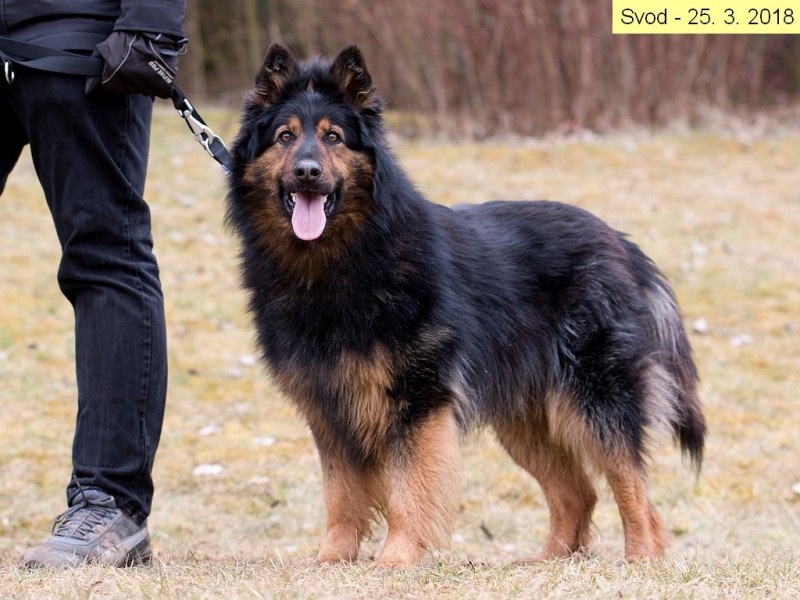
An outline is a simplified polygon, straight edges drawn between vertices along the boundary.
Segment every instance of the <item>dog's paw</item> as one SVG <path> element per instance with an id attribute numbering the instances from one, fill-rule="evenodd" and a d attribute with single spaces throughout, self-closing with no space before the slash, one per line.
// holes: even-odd
<path id="1" fill-rule="evenodd" d="M 322 564 L 329 564 L 348 563 L 355 562 L 358 558 L 357 554 L 350 554 L 346 555 L 324 552 L 326 553 L 320 552 L 316 558 L 317 563 Z"/>
<path id="2" fill-rule="evenodd" d="M 416 566 L 423 562 L 428 553 L 420 544 L 410 539 L 397 536 L 389 536 L 376 564 L 378 568 L 396 569 Z"/>
<path id="3" fill-rule="evenodd" d="M 317 557 L 317 562 L 325 564 L 330 564 L 344 562 L 353 562 L 358 559 L 359 541 L 359 536 L 356 530 L 353 528 L 342 526 L 330 528 L 325 539 L 321 545 Z"/>

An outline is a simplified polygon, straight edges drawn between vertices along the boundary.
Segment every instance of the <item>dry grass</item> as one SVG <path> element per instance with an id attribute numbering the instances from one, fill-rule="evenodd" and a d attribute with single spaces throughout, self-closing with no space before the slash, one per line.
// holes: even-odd
<path id="1" fill-rule="evenodd" d="M 421 189 L 442 203 L 478 202 L 486 199 L 547 197 L 583 205 L 630 234 L 672 277 L 689 325 L 706 318 L 708 332 L 691 334 L 701 369 L 710 434 L 704 472 L 697 482 L 667 443 L 654 453 L 653 498 L 673 535 L 670 558 L 650 565 L 627 565 L 617 560 L 622 550 L 622 528 L 609 492 L 603 494 L 595 516 L 596 540 L 591 558 L 522 568 L 509 565 L 511 558 L 535 552 L 547 531 L 547 513 L 538 487 L 507 459 L 489 434 L 466 443 L 464 489 L 452 548 L 429 566 L 402 572 L 375 571 L 368 560 L 357 565 L 319 568 L 311 560 L 325 524 L 320 479 L 312 438 L 252 362 L 254 351 L 235 271 L 235 245 L 222 228 L 224 180 L 212 161 L 195 144 L 172 111 L 157 112 L 149 189 L 168 314 L 171 387 L 166 425 L 156 467 L 157 495 L 150 526 L 159 561 L 151 569 L 87 569 L 66 573 L 18 571 L 14 565 L 23 548 L 44 538 L 54 515 L 62 510 L 75 410 L 71 310 L 56 287 L 57 242 L 28 157 L 22 158 L 0 202 L 0 303 L 0 402 L 8 409 L 0 430 L 0 596 L 27 598 L 151 597 L 482 598 L 486 597 L 793 598 L 800 596 L 800 496 L 791 490 L 800 479 L 800 414 L 797 399 L 800 377 L 800 138 L 792 131 L 634 134 L 597 139 L 464 144 L 424 141 L 396 143 L 398 153 Z M 232 140 L 235 116 L 204 110 L 226 139 Z M 381 527 L 362 553 L 367 560 L 380 546 Z M 221 465 L 217 476 L 195 475 L 196 466 Z"/>

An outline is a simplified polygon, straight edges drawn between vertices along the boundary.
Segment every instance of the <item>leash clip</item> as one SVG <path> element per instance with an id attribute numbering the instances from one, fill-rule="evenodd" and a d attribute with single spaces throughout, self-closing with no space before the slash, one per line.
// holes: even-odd
<path id="1" fill-rule="evenodd" d="M 4 70 L 4 75 L 7 82 L 10 86 L 14 81 L 15 75 L 12 64 L 10 60 L 3 60 Z"/>
<path id="2" fill-rule="evenodd" d="M 224 143 L 205 122 L 183 92 L 175 85 L 171 98 L 173 105 L 178 113 L 184 120 L 193 136 L 213 159 L 219 164 L 226 173 L 230 173 L 234 165 L 234 160 Z"/>
<path id="3" fill-rule="evenodd" d="M 225 147 L 221 139 L 217 137 L 211 128 L 206 124 L 193 116 L 194 108 L 191 104 L 188 99 L 184 98 L 183 101 L 184 108 L 177 108 L 178 113 L 186 122 L 195 139 L 202 145 L 211 157 L 216 159 L 215 155 L 211 148 L 212 142 L 219 141 Z"/>

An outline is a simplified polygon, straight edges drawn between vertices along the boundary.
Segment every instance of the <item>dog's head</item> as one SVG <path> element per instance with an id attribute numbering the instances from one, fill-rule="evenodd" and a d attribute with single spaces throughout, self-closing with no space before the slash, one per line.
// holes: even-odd
<path id="1" fill-rule="evenodd" d="M 242 127 L 233 149 L 236 164 L 231 179 L 234 199 L 245 204 L 248 218 L 259 222 L 263 236 L 273 236 L 284 245 L 299 249 L 298 243 L 325 245 L 325 239 L 346 237 L 365 221 L 373 209 L 374 146 L 382 137 L 381 106 L 360 51 L 354 46 L 346 48 L 332 61 L 320 57 L 307 61 L 297 61 L 286 47 L 276 44 L 270 48 L 255 82 L 255 88 L 245 104 Z"/>

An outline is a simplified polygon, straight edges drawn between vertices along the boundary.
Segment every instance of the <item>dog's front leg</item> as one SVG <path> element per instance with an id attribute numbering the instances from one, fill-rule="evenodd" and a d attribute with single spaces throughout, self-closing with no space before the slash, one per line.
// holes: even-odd
<path id="1" fill-rule="evenodd" d="M 432 415 L 424 422 L 415 426 L 400 448 L 395 449 L 388 458 L 386 475 L 388 535 L 377 565 L 385 567 L 406 567 L 416 565 L 424 559 L 428 550 L 449 545 L 452 524 L 453 500 L 457 490 L 461 464 L 460 433 L 451 407 L 447 406 Z"/>
<path id="2" fill-rule="evenodd" d="M 373 511 L 376 506 L 375 491 L 377 487 L 375 473 L 370 470 L 358 470 L 347 461 L 328 450 L 319 449 L 322 466 L 323 492 L 327 511 L 327 532 L 316 559 L 322 563 L 331 563 L 357 560 L 360 541 L 369 534 Z"/>

